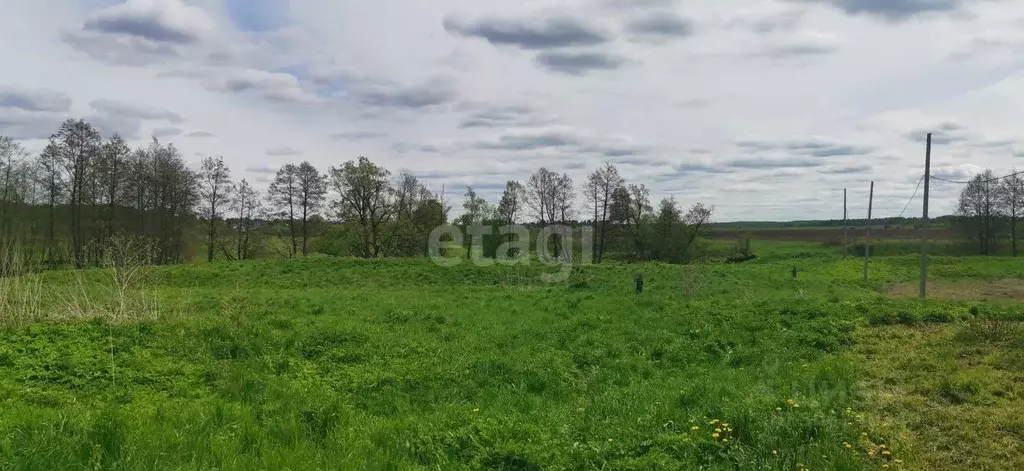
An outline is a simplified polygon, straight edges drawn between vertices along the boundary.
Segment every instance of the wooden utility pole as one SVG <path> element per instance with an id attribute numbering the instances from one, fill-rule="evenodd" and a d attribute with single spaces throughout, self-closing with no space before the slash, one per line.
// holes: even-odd
<path id="1" fill-rule="evenodd" d="M 848 216 L 847 207 L 847 189 L 844 188 L 844 213 L 843 222 L 844 236 L 843 240 L 844 244 L 844 258 L 849 255 L 848 245 L 848 241 L 847 220 Z"/>
<path id="2" fill-rule="evenodd" d="M 927 243 L 929 235 L 929 194 L 930 172 L 930 162 L 931 154 L 932 134 L 928 132 L 926 144 L 926 156 L 924 180 L 923 215 L 921 225 L 922 237 L 921 258 L 920 289 L 919 296 L 922 301 L 926 299 L 927 275 Z"/>
<path id="3" fill-rule="evenodd" d="M 873 201 L 873 195 L 874 181 L 871 182 L 869 197 L 869 209 L 865 235 L 864 258 L 863 278 L 866 282 L 868 278 L 868 263 L 871 249 L 870 238 L 870 229 Z"/>

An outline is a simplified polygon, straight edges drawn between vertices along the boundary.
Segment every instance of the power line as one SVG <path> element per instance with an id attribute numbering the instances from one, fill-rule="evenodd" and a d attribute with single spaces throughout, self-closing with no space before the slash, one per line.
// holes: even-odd
<path id="1" fill-rule="evenodd" d="M 983 180 L 980 181 L 980 183 L 986 183 L 1024 174 L 1024 171 L 1018 172 L 999 177 Z M 973 181 L 960 181 L 945 179 L 931 174 L 931 178 L 942 181 L 950 183 L 961 184 L 969 184 Z"/>
<path id="2" fill-rule="evenodd" d="M 916 188 L 910 199 L 907 203 L 903 210 L 897 218 L 901 218 L 905 213 L 916 196 L 924 180 L 925 176 L 923 174 Z"/>

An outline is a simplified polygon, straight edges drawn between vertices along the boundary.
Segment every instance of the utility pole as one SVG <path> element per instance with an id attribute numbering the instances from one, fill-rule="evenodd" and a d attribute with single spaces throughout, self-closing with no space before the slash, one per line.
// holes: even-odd
<path id="1" fill-rule="evenodd" d="M 868 278 L 868 263 L 871 249 L 870 238 L 870 228 L 872 211 L 873 201 L 873 195 L 874 181 L 871 182 L 869 197 L 869 208 L 866 229 L 866 237 L 864 249 L 864 259 L 863 278 L 866 282 Z"/>
<path id="2" fill-rule="evenodd" d="M 844 258 L 849 255 L 848 245 L 848 241 L 847 220 L 848 216 L 847 207 L 847 189 L 844 188 L 844 212 L 843 223 L 844 235 L 843 239 L 844 245 Z"/>
<path id="3" fill-rule="evenodd" d="M 932 133 L 927 134 L 925 171 L 924 178 L 923 215 L 921 226 L 922 236 L 921 258 L 920 289 L 919 296 L 922 301 L 926 299 L 927 277 L 927 243 L 929 236 L 929 215 L 928 211 L 929 205 L 930 162 L 931 155 Z"/>

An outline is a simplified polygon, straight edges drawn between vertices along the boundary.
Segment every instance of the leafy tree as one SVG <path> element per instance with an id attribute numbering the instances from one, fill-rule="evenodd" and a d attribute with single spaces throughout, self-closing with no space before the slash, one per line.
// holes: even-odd
<path id="1" fill-rule="evenodd" d="M 331 187 L 339 198 L 336 206 L 339 219 L 353 226 L 358 233 L 361 241 L 360 251 L 362 256 L 368 258 L 375 258 L 381 255 L 385 247 L 389 244 L 395 232 L 387 232 L 387 226 L 395 212 L 397 206 L 394 201 L 394 193 L 390 183 L 390 172 L 375 164 L 365 157 L 360 156 L 357 161 L 349 161 L 340 167 L 332 167 L 329 171 L 331 179 Z"/>
<path id="2" fill-rule="evenodd" d="M 649 201 L 650 190 L 643 184 L 638 185 L 631 184 L 627 188 L 629 198 L 625 213 L 626 221 L 630 228 L 631 234 L 633 238 L 633 248 L 634 258 L 643 258 L 647 249 L 646 242 L 646 230 L 645 226 L 647 217 L 652 210 Z"/>
<path id="3" fill-rule="evenodd" d="M 525 188 L 518 181 L 510 180 L 507 182 L 496 211 L 497 218 L 501 223 L 506 225 L 515 224 L 518 220 L 522 213 L 524 204 L 527 198 Z"/>
<path id="4" fill-rule="evenodd" d="M 678 263 L 684 259 L 686 247 L 678 241 L 683 224 L 681 212 L 674 197 L 661 199 L 658 214 L 654 221 L 651 257 L 652 259 Z"/>

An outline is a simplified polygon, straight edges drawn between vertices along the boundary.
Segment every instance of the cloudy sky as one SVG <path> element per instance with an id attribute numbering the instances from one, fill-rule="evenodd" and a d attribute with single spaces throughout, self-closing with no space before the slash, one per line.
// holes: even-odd
<path id="1" fill-rule="evenodd" d="M 895 216 L 903 210 L 923 174 L 924 133 L 935 132 L 933 175 L 962 180 L 987 166 L 1001 175 L 1024 165 L 1024 2 L 996 0 L 452 0 L 5 0 L 0 22 L 0 134 L 19 138 L 34 152 L 66 116 L 85 117 L 108 133 L 116 130 L 140 144 L 154 136 L 175 144 L 189 161 L 222 154 L 235 174 L 265 186 L 273 170 L 288 161 L 309 160 L 322 169 L 364 155 L 396 172 L 408 170 L 459 204 L 466 184 L 494 202 L 507 179 L 524 179 L 541 165 L 571 175 L 579 185 L 600 162 L 613 162 L 628 181 L 650 186 L 653 200 L 674 195 L 684 206 L 700 200 L 717 208 L 716 220 L 774 220 L 842 217 L 842 188 L 849 188 L 851 217 L 864 217 L 870 180 L 876 183 L 875 216 Z M 959 185 L 935 182 L 932 206 L 940 214 L 952 212 Z M 919 198 L 907 213 L 920 214 Z"/>

